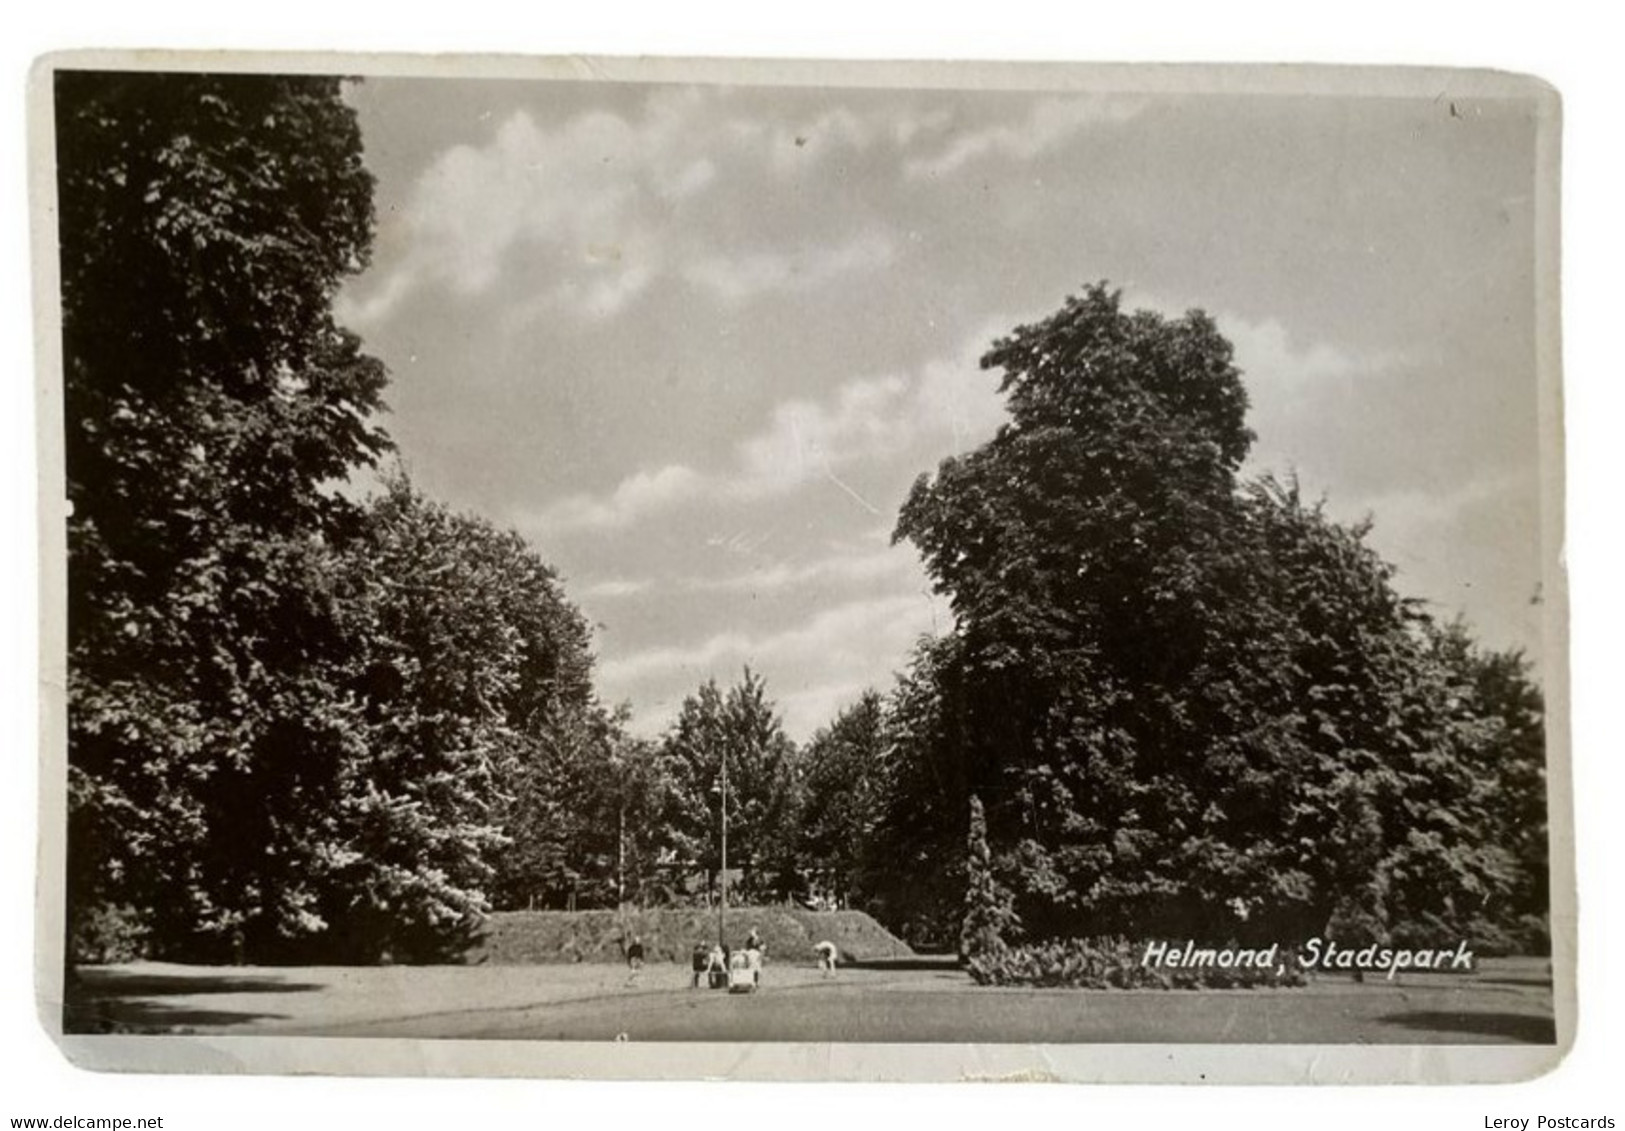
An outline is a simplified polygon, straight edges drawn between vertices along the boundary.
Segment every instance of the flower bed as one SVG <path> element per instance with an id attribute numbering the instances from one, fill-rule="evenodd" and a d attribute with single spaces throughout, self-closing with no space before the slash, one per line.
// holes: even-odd
<path id="1" fill-rule="evenodd" d="M 1147 944 L 1120 937 L 1062 939 L 1019 946 L 1004 946 L 969 958 L 968 971 L 979 985 L 1106 989 L 1217 989 L 1303 986 L 1306 977 L 1290 953 L 1282 952 L 1279 964 L 1267 966 L 1206 964 L 1177 967 L 1146 962 Z"/>

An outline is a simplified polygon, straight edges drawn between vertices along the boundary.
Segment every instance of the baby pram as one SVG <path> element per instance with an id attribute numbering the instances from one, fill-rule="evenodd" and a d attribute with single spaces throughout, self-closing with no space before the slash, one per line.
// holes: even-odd
<path id="1" fill-rule="evenodd" d="M 761 951 L 754 949 L 733 952 L 730 958 L 728 976 L 728 988 L 730 993 L 754 993 L 759 989 L 761 972 Z"/>

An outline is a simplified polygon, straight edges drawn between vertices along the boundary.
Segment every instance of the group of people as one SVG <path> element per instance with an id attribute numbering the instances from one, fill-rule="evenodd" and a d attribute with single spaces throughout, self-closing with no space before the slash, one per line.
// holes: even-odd
<path id="1" fill-rule="evenodd" d="M 766 951 L 766 945 L 757 929 L 752 927 L 742 947 L 733 950 L 720 941 L 716 943 L 696 942 L 692 952 L 692 975 L 691 988 L 756 988 L 760 987 L 763 961 Z M 819 967 L 827 977 L 834 975 L 838 958 L 838 950 L 832 942 L 820 941 L 814 948 Z"/>
<path id="2" fill-rule="evenodd" d="M 759 931 L 752 927 L 742 947 L 734 950 L 721 941 L 714 943 L 696 942 L 692 952 L 692 989 L 707 986 L 711 988 L 754 989 L 760 986 L 766 946 Z M 622 942 L 629 973 L 628 983 L 637 981 L 645 962 L 646 950 L 641 936 L 633 936 L 628 942 L 623 935 Z M 839 954 L 836 945 L 826 940 L 815 944 L 814 951 L 818 966 L 826 977 L 834 977 Z"/>
<path id="3" fill-rule="evenodd" d="M 692 988 L 700 988 L 702 983 L 713 988 L 759 988 L 765 945 L 759 932 L 752 927 L 743 946 L 736 950 L 728 947 L 721 941 L 710 945 L 704 942 L 696 942 L 692 954 Z"/>
<path id="4" fill-rule="evenodd" d="M 704 941 L 695 943 L 691 957 L 692 973 L 691 988 L 700 988 L 703 983 L 713 988 L 720 986 L 728 968 L 728 951 L 720 942 L 708 946 Z"/>

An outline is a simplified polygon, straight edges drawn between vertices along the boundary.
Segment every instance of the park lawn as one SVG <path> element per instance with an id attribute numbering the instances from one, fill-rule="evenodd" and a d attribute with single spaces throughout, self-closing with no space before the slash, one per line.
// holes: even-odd
<path id="1" fill-rule="evenodd" d="M 1102 991 L 981 988 L 947 963 L 843 969 L 833 980 L 806 966 L 768 966 L 763 992 L 749 996 L 689 988 L 689 971 L 674 964 L 653 964 L 634 977 L 621 965 L 232 968 L 147 964 L 83 969 L 64 1022 L 69 1031 L 92 1032 L 554 1040 L 879 1042 L 1549 1044 L 1555 1041 L 1550 981 L 1544 960 L 1487 960 L 1474 976 L 1406 975 L 1393 982 L 1322 978 L 1307 988 L 1215 991 Z"/>

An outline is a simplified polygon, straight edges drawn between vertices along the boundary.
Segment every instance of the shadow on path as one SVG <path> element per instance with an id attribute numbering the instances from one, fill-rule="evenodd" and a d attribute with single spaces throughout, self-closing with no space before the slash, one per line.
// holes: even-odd
<path id="1" fill-rule="evenodd" d="M 1536 988 L 1551 988 L 1553 978 L 1548 974 L 1535 972 L 1523 974 L 1512 972 L 1510 973 L 1488 975 L 1480 974 L 1474 978 L 1474 983 L 1480 985 L 1527 987 Z"/>
<path id="2" fill-rule="evenodd" d="M 321 983 L 284 980 L 274 976 L 232 975 L 171 975 L 142 971 L 98 969 L 78 971 L 67 979 L 63 1016 L 63 1030 L 72 1033 L 183 1033 L 192 1028 L 240 1025 L 258 1021 L 282 1019 L 288 1015 L 249 1009 L 206 1009 L 193 1003 L 156 1000 L 167 997 L 186 998 L 211 995 L 305 993 L 324 989 Z"/>
<path id="3" fill-rule="evenodd" d="M 886 957 L 863 960 L 849 960 L 842 963 L 842 969 L 852 969 L 882 971 L 929 971 L 952 972 L 960 968 L 959 958 L 953 955 L 913 955 L 892 958 Z"/>
<path id="4" fill-rule="evenodd" d="M 1412 1011 L 1385 1015 L 1378 1019 L 1384 1024 L 1437 1033 L 1460 1033 L 1483 1037 L 1497 1037 L 1521 1043 L 1538 1044 L 1556 1044 L 1555 1020 L 1549 1017 L 1504 1012 L 1450 1011 Z"/>
<path id="5" fill-rule="evenodd" d="M 107 969 L 80 972 L 77 979 L 80 993 L 97 998 L 143 996 L 308 992 L 324 988 L 322 983 L 291 981 L 273 976 L 237 975 L 169 975 L 149 972 Z"/>

